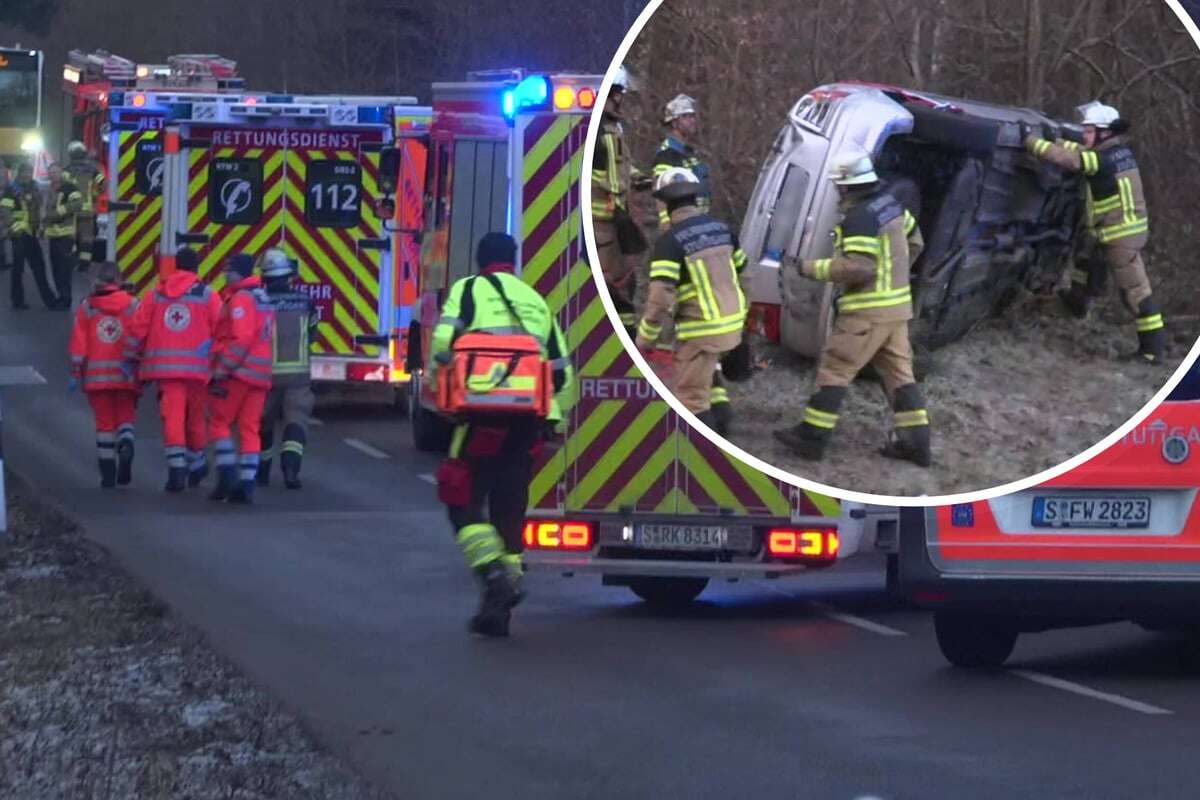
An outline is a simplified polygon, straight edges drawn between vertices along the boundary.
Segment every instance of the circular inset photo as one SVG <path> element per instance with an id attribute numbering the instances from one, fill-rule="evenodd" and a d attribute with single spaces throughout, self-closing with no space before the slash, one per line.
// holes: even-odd
<path id="1" fill-rule="evenodd" d="M 1193 284 L 1195 224 L 1200 208 L 1200 109 L 1190 88 L 1200 84 L 1196 25 L 1177 2 L 1045 0 L 1017 14 L 990 15 L 985 4 L 948 2 L 801 4 L 769 0 L 733 6 L 713 0 L 662 0 L 627 39 L 609 71 L 590 133 L 589 249 L 610 317 L 645 375 L 679 411 L 711 431 L 737 456 L 837 493 L 935 499 L 1014 488 L 1051 477 L 1114 439 L 1167 390 L 1200 333 L 1200 295 Z"/>

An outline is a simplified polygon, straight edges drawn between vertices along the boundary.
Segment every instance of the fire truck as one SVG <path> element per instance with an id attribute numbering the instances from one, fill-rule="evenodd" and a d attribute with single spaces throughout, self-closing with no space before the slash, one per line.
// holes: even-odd
<path id="1" fill-rule="evenodd" d="M 0 159 L 27 158 L 40 154 L 45 148 L 41 131 L 42 109 L 43 53 L 37 50 L 29 50 L 18 48 L 0 48 Z"/>
<path id="2" fill-rule="evenodd" d="M 1153 630 L 1194 629 L 1200 624 L 1200 511 L 1200 369 L 1194 363 L 1164 402 L 1122 440 L 1079 467 L 1038 487 L 982 502 L 900 510 L 898 589 L 910 600 L 934 610 L 935 633 L 943 655 L 954 665 L 976 668 L 999 667 L 1010 656 L 1019 633 L 1128 620 Z"/>
<path id="3" fill-rule="evenodd" d="M 519 242 L 518 274 L 546 298 L 567 336 L 579 379 L 579 395 L 568 413 L 565 445 L 536 463 L 524 536 L 529 569 L 600 574 L 605 584 L 626 586 L 651 603 L 674 604 L 692 601 L 712 579 L 777 577 L 828 566 L 860 549 L 863 510 L 777 481 L 729 456 L 683 422 L 635 368 L 606 314 L 586 258 L 580 211 L 583 145 L 602 76 L 511 71 L 472 73 L 465 82 L 435 84 L 418 303 L 413 316 L 422 347 L 409 350 L 413 378 L 410 407 L 414 444 L 427 451 L 445 447 L 449 424 L 437 414 L 433 389 L 421 380 L 432 331 L 448 286 L 472 272 L 475 243 L 488 231 L 506 230 Z"/>
<path id="4" fill-rule="evenodd" d="M 312 297 L 322 315 L 313 346 L 312 375 L 317 382 L 378 382 L 401 391 L 406 385 L 403 340 L 408 324 L 407 310 L 397 300 L 414 296 L 415 255 L 411 234 L 414 195 L 419 197 L 425 166 L 419 140 L 430 114 L 411 97 L 311 96 L 266 93 L 139 90 L 109 93 L 109 191 L 112 222 L 108 228 L 110 251 L 126 279 L 141 293 L 161 271 L 170 270 L 179 247 L 195 247 L 201 256 L 200 276 L 219 290 L 223 283 L 220 265 L 231 253 L 244 252 L 257 256 L 270 247 L 281 247 L 299 264 L 300 288 Z M 385 147 L 401 156 L 393 165 L 380 163 Z M 414 147 L 394 148 L 397 141 L 414 142 Z"/>

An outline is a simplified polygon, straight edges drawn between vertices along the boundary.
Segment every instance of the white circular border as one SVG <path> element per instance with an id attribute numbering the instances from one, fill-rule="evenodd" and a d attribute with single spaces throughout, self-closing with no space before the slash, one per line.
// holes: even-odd
<path id="1" fill-rule="evenodd" d="M 1052 468 L 1025 478 L 985 490 L 945 495 L 909 497 L 872 494 L 845 490 L 819 483 L 782 470 L 754 456 L 720 436 L 699 421 L 666 387 L 638 350 L 620 321 L 605 282 L 592 228 L 590 181 L 581 180 L 581 203 L 586 247 L 593 275 L 601 301 L 618 337 L 643 376 L 678 415 L 713 444 L 752 467 L 776 479 L 797 487 L 840 499 L 877 505 L 915 507 L 977 502 L 1029 488 L 1053 479 L 1075 468 L 1109 448 L 1147 418 L 1180 381 L 1200 352 L 1200 339 L 1195 343 L 1179 368 L 1145 406 L 1109 435 L 1085 451 Z M 649 20 L 666 0 L 649 0 L 621 43 L 603 79 L 589 124 L 584 151 L 584 164 L 592 164 L 601 117 L 617 67 L 623 63 L 630 49 Z M 1163 0 L 1179 19 L 1200 49 L 1200 30 L 1177 0 Z"/>

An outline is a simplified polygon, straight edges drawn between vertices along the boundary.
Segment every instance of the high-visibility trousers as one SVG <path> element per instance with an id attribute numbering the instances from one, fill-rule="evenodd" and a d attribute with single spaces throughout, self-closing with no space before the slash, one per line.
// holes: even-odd
<path id="1" fill-rule="evenodd" d="M 162 419 L 164 444 L 169 467 L 182 468 L 202 456 L 207 443 L 207 418 L 208 402 L 207 385 L 201 381 L 191 380 L 165 379 L 158 381 L 159 410 Z"/>

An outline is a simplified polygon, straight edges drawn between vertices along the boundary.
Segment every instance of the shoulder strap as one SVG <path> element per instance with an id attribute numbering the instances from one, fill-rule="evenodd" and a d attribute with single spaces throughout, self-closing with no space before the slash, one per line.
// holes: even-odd
<path id="1" fill-rule="evenodd" d="M 523 320 L 507 296 L 501 280 L 494 274 L 482 274 L 468 279 L 463 289 L 463 297 L 460 308 L 461 309 L 460 318 L 463 324 L 463 330 L 469 329 L 475 314 L 475 303 L 473 295 L 473 289 L 474 283 L 478 278 L 482 278 L 488 282 L 500 297 L 507 310 L 522 330 L 528 331 Z"/>
<path id="2" fill-rule="evenodd" d="M 507 296 L 504 290 L 502 281 L 495 274 L 484 274 L 482 276 L 495 290 L 499 295 L 507 310 L 520 328 L 528 333 L 526 328 L 524 322 Z"/>

